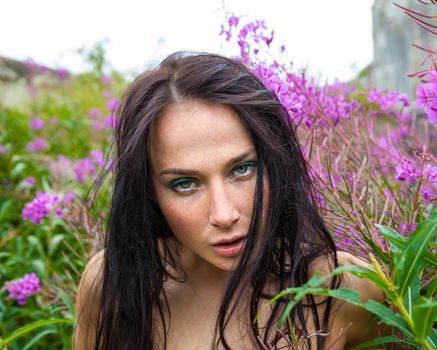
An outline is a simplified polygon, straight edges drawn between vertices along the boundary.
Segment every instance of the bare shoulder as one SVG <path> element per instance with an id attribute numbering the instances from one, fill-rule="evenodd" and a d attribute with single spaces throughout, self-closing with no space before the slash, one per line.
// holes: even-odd
<path id="1" fill-rule="evenodd" d="M 346 336 L 348 346 L 352 346 L 360 343 L 369 340 L 379 337 L 383 333 L 387 333 L 388 328 L 379 327 L 375 320 L 373 319 L 372 314 L 363 308 L 346 302 L 339 308 L 336 320 L 343 328 L 349 326 Z M 372 300 L 382 303 L 385 298 L 383 292 L 371 281 L 367 279 L 358 277 L 351 274 L 343 274 L 340 286 L 352 289 L 360 293 L 361 302 Z M 338 252 L 337 257 L 340 266 L 355 265 L 372 268 L 371 264 L 346 252 Z"/>
<path id="2" fill-rule="evenodd" d="M 101 275 L 103 268 L 104 250 L 101 250 L 90 259 L 86 266 L 81 278 L 77 292 L 75 310 L 76 308 L 76 316 L 77 320 L 76 324 L 74 340 L 74 349 L 77 350 L 93 348 L 92 343 L 95 336 L 95 332 L 97 323 L 99 309 L 101 292 Z"/>

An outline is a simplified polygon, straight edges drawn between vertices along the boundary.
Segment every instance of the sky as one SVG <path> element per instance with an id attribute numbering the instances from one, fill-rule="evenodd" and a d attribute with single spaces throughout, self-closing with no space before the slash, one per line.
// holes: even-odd
<path id="1" fill-rule="evenodd" d="M 228 55 L 235 55 L 239 52 L 236 43 L 227 42 L 218 34 L 227 12 L 242 17 L 241 22 L 263 19 L 270 30 L 276 30 L 274 43 L 278 47 L 285 43 L 287 61 L 292 61 L 296 69 L 306 67 L 312 75 L 332 81 L 336 78 L 343 80 L 349 79 L 373 61 L 372 23 L 371 10 L 374 0 L 313 0 L 309 1 L 293 0 L 128 0 L 121 1 L 103 0 L 8 0 L 1 2 L 0 41 L 0 56 L 23 60 L 29 58 L 53 68 L 66 68 L 73 72 L 80 72 L 88 68 L 76 50 L 81 47 L 90 48 L 97 42 L 106 39 L 107 58 L 112 67 L 123 72 L 140 71 L 152 63 L 157 63 L 167 55 L 178 50 L 208 51 Z"/>

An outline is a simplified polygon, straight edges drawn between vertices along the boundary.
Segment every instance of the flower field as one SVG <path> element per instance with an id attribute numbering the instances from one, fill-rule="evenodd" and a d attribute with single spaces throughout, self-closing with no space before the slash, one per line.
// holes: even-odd
<path id="1" fill-rule="evenodd" d="M 287 49 L 283 45 L 274 51 L 274 33 L 261 21 L 246 22 L 231 14 L 222 26 L 221 38 L 230 45 L 237 44 L 241 54 L 236 58 L 249 66 L 278 97 L 294 123 L 309 167 L 321 213 L 339 248 L 372 261 L 374 270 L 354 267 L 340 269 L 334 273 L 350 272 L 373 280 L 388 298 L 386 303 L 377 305 L 362 303 L 354 295 L 319 288 L 324 278 L 316 275 L 305 286 L 283 291 L 300 297 L 309 293 L 334 296 L 354 303 L 370 310 L 385 323 L 393 326 L 396 332 L 390 337 L 376 339 L 369 347 L 389 343 L 401 348 L 436 349 L 437 336 L 433 328 L 437 315 L 436 289 L 437 177 L 437 51 L 423 49 L 428 61 L 409 79 L 416 79 L 418 85 L 415 99 L 396 91 L 382 91 L 376 86 L 362 86 L 359 81 L 319 85 L 315 79 L 275 58 Z M 88 258 L 101 247 L 110 198 L 112 129 L 117 127 L 117 98 L 130 81 L 117 72 L 109 71 L 102 46 L 97 45 L 86 57 L 94 69 L 73 76 L 64 69 L 53 71 L 31 60 L 26 62 L 29 73 L 26 83 L 28 98 L 25 103 L 14 106 L 0 106 L 0 349 L 71 349 L 75 317 L 74 304 L 78 281 Z M 300 347 L 297 338 L 290 349 Z"/>

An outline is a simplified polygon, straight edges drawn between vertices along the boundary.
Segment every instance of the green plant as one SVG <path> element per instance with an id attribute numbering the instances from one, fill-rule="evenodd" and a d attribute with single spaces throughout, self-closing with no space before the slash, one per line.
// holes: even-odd
<path id="1" fill-rule="evenodd" d="M 293 295 L 293 299 L 287 305 L 278 325 L 280 330 L 292 308 L 308 294 L 328 296 L 340 299 L 364 308 L 376 315 L 382 322 L 395 328 L 400 333 L 400 337 L 395 335 L 378 338 L 359 345 L 354 349 L 361 349 L 392 342 L 411 345 L 418 349 L 434 350 L 437 346 L 437 335 L 433 327 L 437 319 L 437 302 L 435 298 L 437 287 L 436 271 L 437 263 L 437 257 L 431 251 L 437 246 L 433 241 L 437 232 L 437 210 L 426 220 L 418 224 L 417 228 L 409 237 L 405 237 L 385 226 L 378 225 L 382 235 L 389 242 L 390 248 L 387 252 L 375 251 L 376 256 L 369 255 L 374 269 L 358 266 L 341 266 L 333 271 L 329 276 L 314 275 L 306 284 L 300 287 L 288 288 L 270 300 L 269 304 L 273 303 L 286 295 Z M 372 281 L 385 293 L 387 305 L 371 300 L 362 303 L 359 292 L 348 288 L 328 289 L 319 287 L 328 277 L 345 273 L 350 273 L 361 278 L 366 278 Z M 388 261 L 384 265 L 379 261 Z M 423 278 L 426 273 L 427 277 Z"/>

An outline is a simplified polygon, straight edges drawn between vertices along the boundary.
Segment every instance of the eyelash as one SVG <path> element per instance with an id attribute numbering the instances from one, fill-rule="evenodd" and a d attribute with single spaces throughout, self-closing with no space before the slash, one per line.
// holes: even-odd
<path id="1" fill-rule="evenodd" d="M 193 185 L 196 181 L 192 179 L 188 178 L 180 178 L 170 182 L 169 187 L 175 191 L 179 193 L 183 193 L 192 192 L 192 187 L 188 188 L 178 187 L 184 184 L 189 184 L 193 183 Z M 243 167 L 246 167 L 246 171 L 243 173 L 238 173 L 237 177 L 244 177 L 253 173 L 253 172 L 256 168 L 256 161 L 248 161 L 243 163 L 242 163 L 234 168 L 232 172 L 234 173 L 239 169 Z M 252 170 L 248 172 L 249 168 L 250 169 Z M 183 189 L 178 189 L 178 188 L 182 188 Z"/>

